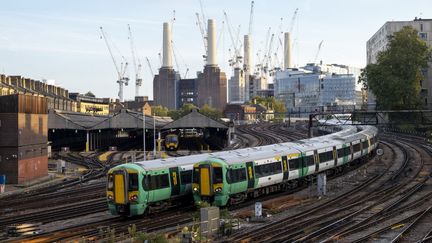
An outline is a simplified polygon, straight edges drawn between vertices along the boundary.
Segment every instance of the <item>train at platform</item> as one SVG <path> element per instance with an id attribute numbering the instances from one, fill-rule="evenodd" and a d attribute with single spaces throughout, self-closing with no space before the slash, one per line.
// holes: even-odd
<path id="1" fill-rule="evenodd" d="M 178 149 L 179 145 L 179 138 L 177 134 L 168 134 L 167 136 L 166 134 L 164 141 L 164 145 L 167 151 L 168 150 L 173 151 Z"/>
<path id="2" fill-rule="evenodd" d="M 153 160 L 122 164 L 110 169 L 107 176 L 107 199 L 109 211 L 114 215 L 133 216 L 160 211 L 178 205 L 182 202 L 194 200 L 198 204 L 202 201 L 207 201 L 217 206 L 222 206 L 239 202 L 249 198 L 292 187 L 301 180 L 306 180 L 321 172 L 340 169 L 342 166 L 370 155 L 376 148 L 378 142 L 377 137 L 377 128 L 368 126 L 340 126 L 340 131 L 319 137 L 292 142 L 204 154 Z"/>

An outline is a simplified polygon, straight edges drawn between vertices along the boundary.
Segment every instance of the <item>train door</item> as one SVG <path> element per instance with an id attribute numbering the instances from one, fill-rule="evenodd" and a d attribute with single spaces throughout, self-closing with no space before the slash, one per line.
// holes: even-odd
<path id="1" fill-rule="evenodd" d="M 169 173 L 171 184 L 171 196 L 174 196 L 179 194 L 180 190 L 179 170 L 178 167 L 173 167 L 169 169 Z"/>
<path id="2" fill-rule="evenodd" d="M 254 177 L 253 162 L 247 162 L 246 164 L 248 179 L 248 189 L 253 189 L 254 187 Z"/>
<path id="3" fill-rule="evenodd" d="M 315 167 L 315 172 L 318 172 L 319 170 L 319 163 L 320 163 L 318 154 L 317 150 L 314 150 Z"/>
<path id="4" fill-rule="evenodd" d="M 287 180 L 289 176 L 288 163 L 288 161 L 287 156 L 282 156 L 283 174 L 283 180 Z"/>
<path id="5" fill-rule="evenodd" d="M 127 184 L 126 182 L 127 176 L 125 171 L 118 171 L 114 172 L 114 199 L 116 204 L 126 204 L 127 202 Z"/>
<path id="6" fill-rule="evenodd" d="M 199 176 L 200 180 L 199 179 L 200 186 L 199 184 L 200 190 L 200 194 L 203 196 L 211 196 L 212 194 L 212 188 L 210 166 L 206 164 L 202 164 L 204 165 L 200 165 L 200 172 Z"/>

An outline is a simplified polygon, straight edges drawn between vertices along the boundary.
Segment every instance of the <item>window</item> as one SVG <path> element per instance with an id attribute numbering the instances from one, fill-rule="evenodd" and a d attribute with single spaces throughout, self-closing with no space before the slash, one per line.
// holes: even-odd
<path id="1" fill-rule="evenodd" d="M 114 179 L 114 176 L 111 174 L 109 174 L 108 179 L 107 190 L 112 191 L 114 186 L 114 181 L 113 183 Z"/>
<path id="2" fill-rule="evenodd" d="M 354 154 L 355 153 L 360 151 L 360 143 L 353 145 Z"/>
<path id="3" fill-rule="evenodd" d="M 223 183 L 222 168 L 220 167 L 213 167 L 213 184 L 222 183 Z"/>
<path id="4" fill-rule="evenodd" d="M 350 155 L 351 151 L 350 152 L 350 147 L 344 147 L 346 148 L 341 148 L 337 150 L 337 152 L 338 158 L 340 158 Z"/>
<path id="5" fill-rule="evenodd" d="M 198 185 L 199 181 L 199 168 L 194 168 L 192 177 L 193 183 L 197 183 Z"/>
<path id="6" fill-rule="evenodd" d="M 314 165 L 314 159 L 313 157 L 315 156 L 311 155 L 309 156 L 307 156 L 303 157 L 304 164 L 305 166 L 309 166 Z"/>
<path id="7" fill-rule="evenodd" d="M 229 169 L 227 175 L 227 182 L 231 184 L 231 183 L 235 183 L 243 181 L 247 180 L 246 179 L 246 172 L 244 168 L 239 168 L 241 169 Z"/>
<path id="8" fill-rule="evenodd" d="M 334 159 L 333 156 L 333 151 L 329 151 L 321 153 L 320 152 L 319 157 L 320 163 L 330 161 Z"/>
<path id="9" fill-rule="evenodd" d="M 297 158 L 295 159 L 290 159 L 289 162 L 289 170 L 295 170 L 300 168 L 301 158 Z"/>
<path id="10" fill-rule="evenodd" d="M 263 177 L 271 175 L 281 173 L 282 171 L 282 169 L 281 162 L 279 161 L 277 162 L 255 166 L 255 173 L 257 178 Z"/>
<path id="11" fill-rule="evenodd" d="M 423 40 L 427 41 L 427 33 L 419 33 L 419 37 Z"/>
<path id="12" fill-rule="evenodd" d="M 368 142 L 366 139 L 363 143 L 362 141 L 362 147 L 363 149 L 367 149 L 369 147 Z"/>
<path id="13" fill-rule="evenodd" d="M 129 174 L 129 181 L 128 190 L 131 191 L 137 191 L 138 189 L 138 174 L 135 173 L 131 174 L 133 173 Z"/>
<path id="14" fill-rule="evenodd" d="M 180 172 L 181 184 L 190 184 L 192 180 L 192 170 L 187 170 L 189 171 L 182 171 Z"/>
<path id="15" fill-rule="evenodd" d="M 169 187 L 169 181 L 168 174 L 162 174 L 160 175 L 146 175 L 143 180 L 143 184 L 144 190 L 148 191 L 153 190 L 161 189 Z"/>

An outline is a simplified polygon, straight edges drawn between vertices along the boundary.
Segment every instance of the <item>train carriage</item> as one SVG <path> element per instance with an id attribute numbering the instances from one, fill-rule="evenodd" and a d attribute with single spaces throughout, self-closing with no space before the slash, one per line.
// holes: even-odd
<path id="1" fill-rule="evenodd" d="M 232 154 L 223 154 L 216 158 L 209 158 L 194 165 L 193 186 L 194 199 L 198 204 L 202 201 L 208 201 L 217 206 L 224 206 L 230 203 L 238 203 L 249 197 L 254 197 L 286 188 L 300 179 L 307 178 L 341 166 L 358 159 L 369 154 L 376 148 L 376 144 L 371 141 L 376 139 L 377 131 L 375 127 L 359 127 L 361 132 L 351 135 L 343 130 L 334 134 L 298 142 L 264 146 L 254 150 L 250 153 L 236 156 Z M 213 168 L 218 168 L 219 173 L 212 173 Z"/>
<path id="2" fill-rule="evenodd" d="M 110 212 L 115 215 L 123 215 L 127 216 L 140 215 L 150 211 L 158 211 L 177 204 L 183 198 L 193 198 L 197 202 L 204 200 L 209 201 L 218 206 L 223 206 L 229 203 L 237 203 L 244 200 L 248 197 L 254 197 L 294 186 L 301 180 L 312 177 L 317 173 L 352 162 L 354 147 L 359 144 L 360 150 L 356 151 L 361 156 L 371 153 L 377 146 L 377 128 L 365 127 L 359 132 L 355 126 L 345 126 L 335 133 L 321 137 L 296 142 L 278 144 L 213 153 L 147 161 L 120 165 L 108 170 L 107 199 Z"/>

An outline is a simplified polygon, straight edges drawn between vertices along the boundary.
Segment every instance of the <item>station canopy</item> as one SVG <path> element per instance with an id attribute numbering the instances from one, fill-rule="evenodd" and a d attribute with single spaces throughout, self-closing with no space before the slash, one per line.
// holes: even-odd
<path id="1" fill-rule="evenodd" d="M 228 126 L 227 126 L 208 117 L 200 113 L 195 109 L 193 109 L 190 113 L 172 122 L 165 125 L 162 129 L 172 129 L 193 128 L 213 128 L 228 129 Z"/>
<path id="2" fill-rule="evenodd" d="M 126 109 L 122 109 L 117 113 L 110 115 L 97 115 L 74 112 L 55 110 L 50 110 L 48 116 L 48 129 L 65 129 L 86 130 L 109 129 L 143 129 L 143 113 L 132 111 Z M 153 121 L 157 130 L 173 120 L 171 118 L 159 117 L 145 116 L 145 127 L 149 129 L 153 129 Z"/>

